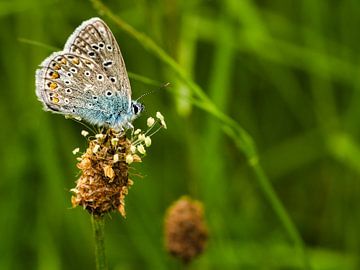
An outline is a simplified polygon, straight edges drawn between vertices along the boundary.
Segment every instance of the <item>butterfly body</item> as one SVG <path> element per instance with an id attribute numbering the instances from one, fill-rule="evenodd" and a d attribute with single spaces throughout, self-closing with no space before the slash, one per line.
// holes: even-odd
<path id="1" fill-rule="evenodd" d="M 95 109 L 81 108 L 80 107 L 76 109 L 76 115 L 82 119 L 86 119 L 90 124 L 101 126 L 108 126 L 118 130 L 124 127 L 131 127 L 130 123 L 136 118 L 137 114 L 135 114 L 134 108 L 136 105 L 139 111 L 143 109 L 141 104 L 134 101 L 132 101 L 130 107 L 128 100 L 116 93 L 115 95 L 110 97 L 104 96 L 100 96 L 97 101 L 92 104 Z"/>
<path id="2" fill-rule="evenodd" d="M 105 23 L 100 18 L 93 18 L 82 23 L 74 32 L 67 41 L 63 51 L 55 52 L 43 61 L 36 73 L 36 93 L 38 98 L 44 105 L 45 110 L 82 119 L 92 124 L 121 130 L 125 128 L 132 127 L 131 123 L 144 109 L 143 105 L 131 99 L 131 89 L 124 62 L 118 45 L 112 33 Z"/>

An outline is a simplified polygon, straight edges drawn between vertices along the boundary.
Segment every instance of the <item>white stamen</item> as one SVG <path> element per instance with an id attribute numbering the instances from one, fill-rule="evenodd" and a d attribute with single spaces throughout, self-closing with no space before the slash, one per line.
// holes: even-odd
<path id="1" fill-rule="evenodd" d="M 93 152 L 94 154 L 97 153 L 100 147 L 101 146 L 96 144 L 93 149 Z"/>
<path id="2" fill-rule="evenodd" d="M 165 122 L 164 117 L 159 111 L 158 113 L 157 111 L 156 116 L 160 121 L 160 123 L 166 130 L 167 128 L 167 126 Z"/>
<path id="3" fill-rule="evenodd" d="M 96 139 L 100 140 L 103 139 L 104 135 L 102 134 L 97 134 L 95 135 Z"/>
<path id="4" fill-rule="evenodd" d="M 80 148 L 76 148 L 72 151 L 73 155 L 76 155 L 80 150 Z"/>
<path id="5" fill-rule="evenodd" d="M 136 151 L 136 146 L 132 145 L 130 147 L 130 151 L 133 153 L 137 152 Z"/>
<path id="6" fill-rule="evenodd" d="M 136 129 L 134 133 L 134 135 L 138 135 L 141 131 L 141 129 Z"/>
<path id="7" fill-rule="evenodd" d="M 167 129 L 167 126 L 164 120 L 165 119 L 161 120 L 160 121 L 161 125 L 166 129 Z"/>
<path id="8" fill-rule="evenodd" d="M 116 146 L 118 143 L 119 139 L 117 138 L 112 138 L 111 140 L 111 144 L 114 146 Z"/>
<path id="9" fill-rule="evenodd" d="M 137 146 L 137 151 L 138 149 L 139 153 L 144 154 L 146 153 L 146 151 L 143 145 L 141 144 Z"/>
<path id="10" fill-rule="evenodd" d="M 151 141 L 152 142 L 150 137 L 148 136 L 144 138 L 146 139 L 144 140 L 146 147 L 149 147 L 151 145 Z"/>
<path id="11" fill-rule="evenodd" d="M 155 121 L 155 119 L 153 117 L 149 117 L 147 120 L 147 126 L 149 127 L 153 126 L 153 125 Z"/>
<path id="12" fill-rule="evenodd" d="M 158 113 L 157 111 L 156 116 L 160 121 L 163 121 L 164 120 L 164 116 L 159 112 Z"/>
<path id="13" fill-rule="evenodd" d="M 145 135 L 143 134 L 139 134 L 138 136 L 138 140 L 143 141 L 145 140 Z"/>
<path id="14" fill-rule="evenodd" d="M 127 164 L 131 164 L 133 161 L 133 156 L 131 154 L 127 154 L 129 155 L 126 155 L 125 160 Z"/>
<path id="15" fill-rule="evenodd" d="M 88 136 L 89 132 L 85 130 L 82 130 L 81 133 L 81 135 L 85 137 Z"/>

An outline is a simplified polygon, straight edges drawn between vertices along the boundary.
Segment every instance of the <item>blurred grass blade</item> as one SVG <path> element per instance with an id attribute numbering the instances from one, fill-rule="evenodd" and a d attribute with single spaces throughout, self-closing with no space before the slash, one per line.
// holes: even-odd
<path id="1" fill-rule="evenodd" d="M 58 47 L 53 46 L 37 41 L 35 41 L 30 39 L 22 38 L 18 38 L 18 41 L 23 43 L 33 45 L 44 48 L 50 51 L 58 51 L 62 49 L 56 48 Z"/>

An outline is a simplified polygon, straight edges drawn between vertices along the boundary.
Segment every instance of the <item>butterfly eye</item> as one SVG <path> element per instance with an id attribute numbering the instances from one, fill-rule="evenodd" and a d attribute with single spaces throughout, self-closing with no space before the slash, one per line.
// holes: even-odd
<path id="1" fill-rule="evenodd" d="M 90 71 L 86 71 L 84 72 L 85 76 L 89 77 L 90 75 Z"/>
<path id="2" fill-rule="evenodd" d="M 100 43 L 97 45 L 101 48 L 104 48 L 104 43 L 100 42 L 102 43 Z"/>
<path id="3" fill-rule="evenodd" d="M 136 115 L 140 113 L 143 109 L 143 105 L 139 104 L 132 104 L 133 113 Z"/>
<path id="4" fill-rule="evenodd" d="M 106 96 L 110 97 L 110 95 L 111 97 L 113 93 L 109 90 L 107 91 L 106 92 Z"/>
<path id="5" fill-rule="evenodd" d="M 112 50 L 112 46 L 110 45 L 108 45 L 106 46 L 107 50 L 111 52 Z"/>
<path id="6" fill-rule="evenodd" d="M 114 77 L 110 77 L 110 81 L 113 83 L 116 83 L 116 78 Z"/>

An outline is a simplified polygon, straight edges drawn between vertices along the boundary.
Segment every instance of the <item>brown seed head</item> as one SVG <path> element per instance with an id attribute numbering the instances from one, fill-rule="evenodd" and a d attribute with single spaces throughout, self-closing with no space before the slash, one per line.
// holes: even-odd
<path id="1" fill-rule="evenodd" d="M 89 140 L 89 145 L 85 153 L 79 159 L 77 166 L 82 172 L 81 176 L 77 181 L 76 187 L 72 190 L 74 194 L 72 197 L 72 202 L 73 206 L 81 206 L 93 215 L 101 216 L 109 212 L 117 209 L 125 217 L 125 197 L 128 192 L 128 188 L 132 185 L 132 181 L 128 177 L 128 163 L 126 163 L 126 156 L 131 154 L 130 149 L 131 143 L 124 134 L 120 135 L 116 134 L 113 130 L 109 130 L 102 136 Z M 133 162 L 141 162 L 141 158 L 137 155 Z"/>
<path id="2" fill-rule="evenodd" d="M 169 207 L 165 219 L 165 245 L 168 252 L 174 256 L 180 259 L 185 263 L 189 263 L 194 258 L 203 252 L 207 241 L 208 235 L 207 227 L 204 222 L 204 217 L 202 204 L 198 201 L 193 200 L 187 197 L 182 197 Z"/>

